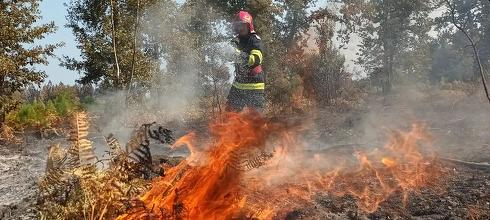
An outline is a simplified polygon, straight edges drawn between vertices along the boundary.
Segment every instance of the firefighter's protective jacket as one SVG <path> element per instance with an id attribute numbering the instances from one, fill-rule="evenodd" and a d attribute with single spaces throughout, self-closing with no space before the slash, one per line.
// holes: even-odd
<path id="1" fill-rule="evenodd" d="M 241 90 L 264 90 L 265 86 L 265 79 L 262 68 L 263 59 L 264 59 L 262 51 L 261 39 L 256 33 L 251 33 L 244 37 L 239 37 L 237 44 L 237 52 L 240 53 L 240 60 L 235 63 L 235 81 L 233 84 L 234 87 Z"/>

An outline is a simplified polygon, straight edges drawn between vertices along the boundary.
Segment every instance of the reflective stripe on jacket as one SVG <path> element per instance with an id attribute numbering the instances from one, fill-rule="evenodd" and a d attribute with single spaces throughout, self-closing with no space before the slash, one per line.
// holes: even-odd
<path id="1" fill-rule="evenodd" d="M 239 38 L 238 46 L 237 50 L 241 53 L 243 53 L 242 58 L 239 62 L 235 63 L 235 81 L 233 85 L 235 88 L 243 90 L 261 90 L 265 89 L 265 81 L 263 73 L 262 66 L 264 58 L 262 50 L 261 40 L 259 36 L 254 33 L 250 33 L 248 36 Z"/>

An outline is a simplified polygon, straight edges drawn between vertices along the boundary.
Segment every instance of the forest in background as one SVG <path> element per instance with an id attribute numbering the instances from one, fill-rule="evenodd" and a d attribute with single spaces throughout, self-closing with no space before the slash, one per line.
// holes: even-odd
<path id="1" fill-rule="evenodd" d="M 127 105 L 137 104 L 142 100 L 165 96 L 176 96 L 187 101 L 175 107 L 183 109 L 187 106 L 208 116 L 221 111 L 231 81 L 233 56 L 229 53 L 231 34 L 228 22 L 239 9 L 249 10 L 255 17 L 255 24 L 265 46 L 265 69 L 267 76 L 268 111 L 272 114 L 302 111 L 315 107 L 347 110 L 359 104 L 369 94 L 388 95 L 405 85 L 415 85 L 421 87 L 463 87 L 468 94 L 483 93 L 482 77 L 487 77 L 490 64 L 490 2 L 482 0 L 381 1 L 369 0 L 328 1 L 325 7 L 316 7 L 317 0 L 278 0 L 223 1 L 191 0 L 180 3 L 170 0 L 74 0 L 67 4 L 67 26 L 73 30 L 82 57 L 63 57 L 63 66 L 80 74 L 77 87 L 89 89 L 91 96 L 124 90 Z M 2 26 L 1 46 L 0 121 L 2 125 L 26 113 L 22 103 L 45 102 L 46 108 L 51 108 L 49 95 L 52 85 L 40 86 L 48 73 L 34 69 L 34 64 L 47 64 L 46 56 L 53 56 L 53 51 L 62 44 L 28 47 L 56 30 L 53 23 L 36 25 L 39 15 L 39 1 L 33 0 L 0 2 Z M 355 37 L 360 41 L 355 73 L 345 67 L 346 59 L 340 51 Z M 71 93 L 78 101 L 86 98 L 79 89 L 73 88 Z"/>

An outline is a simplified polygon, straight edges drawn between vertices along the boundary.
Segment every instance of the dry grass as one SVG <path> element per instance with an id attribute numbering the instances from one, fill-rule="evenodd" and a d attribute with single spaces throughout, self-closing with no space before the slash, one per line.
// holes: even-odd
<path id="1" fill-rule="evenodd" d="M 3 125 L 0 129 L 0 144 L 1 142 L 8 143 L 14 143 L 16 144 L 21 143 L 21 139 L 17 136 L 14 129 L 7 125 Z"/>

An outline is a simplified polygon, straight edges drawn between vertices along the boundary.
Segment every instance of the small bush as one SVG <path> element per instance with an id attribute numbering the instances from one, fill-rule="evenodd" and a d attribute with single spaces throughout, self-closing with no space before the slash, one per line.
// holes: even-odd
<path id="1" fill-rule="evenodd" d="M 53 101 L 54 105 L 59 116 L 66 116 L 76 110 L 79 106 L 79 105 L 74 96 L 67 92 L 62 92 L 55 97 Z"/>
<path id="2" fill-rule="evenodd" d="M 70 93 L 66 92 L 61 92 L 52 99 L 44 102 L 35 100 L 29 103 L 24 103 L 18 110 L 11 113 L 9 115 L 7 118 L 8 124 L 16 128 L 48 128 L 53 126 L 62 120 L 61 119 L 76 111 L 81 107 L 76 97 Z"/>

